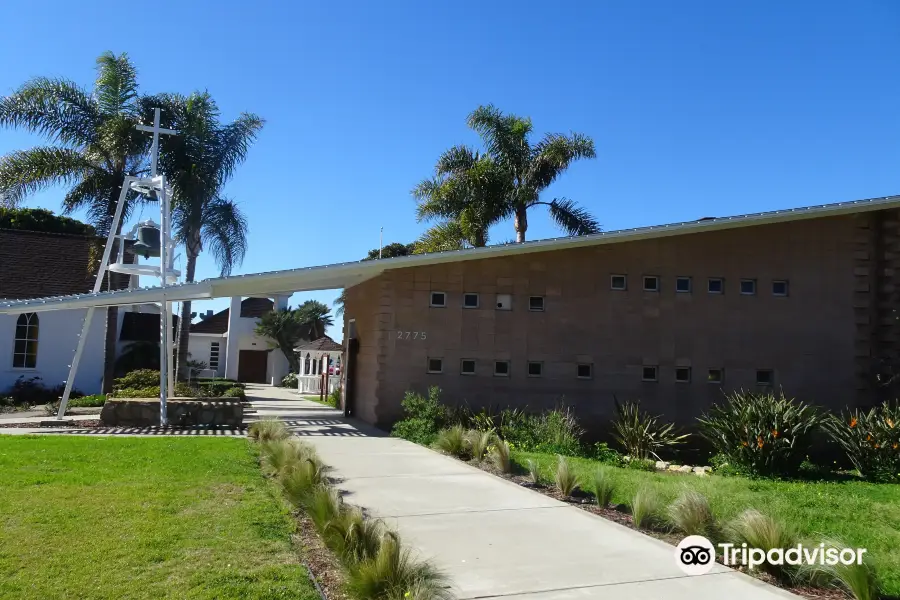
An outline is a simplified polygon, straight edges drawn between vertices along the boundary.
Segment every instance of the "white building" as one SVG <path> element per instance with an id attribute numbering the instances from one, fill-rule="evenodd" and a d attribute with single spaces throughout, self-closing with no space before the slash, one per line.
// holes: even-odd
<path id="1" fill-rule="evenodd" d="M 290 295 L 274 295 L 274 299 L 253 297 L 244 299 L 237 297 L 231 299 L 230 308 L 219 312 L 198 323 L 192 324 L 189 341 L 190 359 L 204 362 L 215 375 L 250 383 L 279 383 L 289 370 L 289 365 L 281 350 L 273 350 L 270 341 L 255 334 L 255 329 L 262 315 L 274 309 L 279 310 L 287 307 Z"/>

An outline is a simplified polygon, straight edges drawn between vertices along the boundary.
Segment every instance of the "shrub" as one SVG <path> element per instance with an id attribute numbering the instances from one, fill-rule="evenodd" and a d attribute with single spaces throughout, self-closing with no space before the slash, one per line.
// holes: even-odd
<path id="1" fill-rule="evenodd" d="M 466 439 L 470 449 L 472 459 L 479 461 L 483 459 L 494 437 L 493 431 L 487 431 L 471 430 L 466 433 Z"/>
<path id="2" fill-rule="evenodd" d="M 158 398 L 160 395 L 160 389 L 158 384 L 150 387 L 138 388 L 114 388 L 112 396 L 118 398 Z M 175 397 L 197 397 L 199 391 L 182 382 L 176 382 L 175 387 Z"/>
<path id="3" fill-rule="evenodd" d="M 455 425 L 447 429 L 441 430 L 438 434 L 433 446 L 443 453 L 451 455 L 461 459 L 467 458 L 470 454 L 470 448 L 465 429 L 460 425 Z"/>
<path id="4" fill-rule="evenodd" d="M 630 507 L 634 525 L 638 528 L 643 529 L 655 529 L 659 527 L 662 522 L 662 513 L 663 503 L 656 491 L 647 486 L 642 486 L 637 490 L 632 498 Z"/>
<path id="5" fill-rule="evenodd" d="M 295 389 L 298 388 L 298 377 L 296 373 L 291 372 L 282 378 L 281 383 L 281 387 L 291 388 Z"/>
<path id="6" fill-rule="evenodd" d="M 572 471 L 568 461 L 564 456 L 558 455 L 557 467 L 554 476 L 554 482 L 557 489 L 565 498 L 570 497 L 579 484 L 578 476 Z"/>
<path id="7" fill-rule="evenodd" d="M 826 418 L 824 425 L 830 437 L 842 448 L 848 459 L 864 479 L 875 482 L 894 482 L 900 480 L 900 405 L 886 402 L 867 411 L 856 410 L 846 415 L 832 415 Z"/>
<path id="8" fill-rule="evenodd" d="M 686 489 L 679 496 L 668 508 L 669 521 L 675 529 L 686 535 L 697 535 L 712 539 L 717 539 L 717 531 L 716 522 L 708 501 L 704 495 L 692 489 Z"/>
<path id="9" fill-rule="evenodd" d="M 593 479 L 591 483 L 591 490 L 595 495 L 597 502 L 600 507 L 607 507 L 611 502 L 615 486 L 613 481 L 611 469 L 608 467 L 600 467 L 595 471 Z"/>
<path id="10" fill-rule="evenodd" d="M 239 387 L 233 387 L 228 389 L 220 395 L 224 398 L 238 398 L 242 400 L 246 400 L 246 395 L 244 389 Z"/>
<path id="11" fill-rule="evenodd" d="M 533 459 L 527 459 L 527 468 L 529 473 L 529 477 L 532 483 L 536 485 L 541 484 L 541 472 L 540 463 Z"/>
<path id="12" fill-rule="evenodd" d="M 658 416 L 652 416 L 648 413 L 641 410 L 638 404 L 633 402 L 626 402 L 622 405 L 616 400 L 617 417 L 613 424 L 615 433 L 614 437 L 622 446 L 626 453 L 634 459 L 648 460 L 652 458 L 661 460 L 657 452 L 663 450 L 667 450 L 683 442 L 687 434 L 678 435 L 673 423 L 661 423 Z"/>
<path id="13" fill-rule="evenodd" d="M 499 433 L 501 438 L 511 443 L 517 448 L 527 451 L 560 454 L 568 456 L 582 456 L 584 451 L 581 441 L 583 431 L 570 407 L 559 406 L 551 410 L 535 415 L 525 413 L 516 409 L 507 409 L 500 413 Z"/>
<path id="14" fill-rule="evenodd" d="M 654 461 L 650 459 L 633 459 L 626 462 L 626 468 L 634 470 L 644 471 L 649 472 L 653 472 L 656 470 Z"/>
<path id="15" fill-rule="evenodd" d="M 376 557 L 362 561 L 350 570 L 348 577 L 348 587 L 353 595 L 359 598 L 366 598 L 392 600 L 441 600 L 451 598 L 446 577 L 430 563 L 416 561 L 409 549 L 402 546 L 397 535 L 392 532 L 387 532 L 383 535 Z"/>
<path id="16" fill-rule="evenodd" d="M 326 398 L 326 403 L 333 408 L 340 408 L 341 404 L 342 394 L 342 390 L 340 386 L 337 386 Z"/>
<path id="17" fill-rule="evenodd" d="M 93 395 L 85 396 L 77 398 L 70 398 L 68 405 L 70 407 L 102 407 L 105 403 L 107 398 L 105 394 L 97 394 Z"/>
<path id="18" fill-rule="evenodd" d="M 493 465 L 501 472 L 505 474 L 511 473 L 512 467 L 509 444 L 505 441 L 499 440 L 491 447 L 490 456 Z"/>
<path id="19" fill-rule="evenodd" d="M 725 404 L 713 406 L 708 414 L 704 414 L 699 420 L 701 432 L 717 451 L 727 457 L 728 463 L 753 475 L 790 475 L 796 473 L 812 442 L 813 435 L 818 431 L 823 418 L 813 406 L 779 395 L 739 391 L 727 396 Z"/>
<path id="20" fill-rule="evenodd" d="M 160 382 L 160 370 L 139 369 L 129 372 L 124 376 L 114 380 L 113 385 L 114 390 L 125 388 L 136 389 L 141 389 L 153 387 L 158 387 Z"/>
<path id="21" fill-rule="evenodd" d="M 228 380 L 220 380 L 202 381 L 193 381 L 193 385 L 197 390 L 195 395 L 203 397 L 220 397 L 225 396 L 227 392 L 234 390 L 244 390 L 244 386 Z M 243 393 L 241 396 L 229 396 L 232 397 L 243 397 Z"/>
<path id="22" fill-rule="evenodd" d="M 833 566 L 822 564 L 804 564 L 800 566 L 797 578 L 802 581 L 808 581 L 816 587 L 831 587 L 839 589 L 850 595 L 856 600 L 878 600 L 881 596 L 880 590 L 874 571 L 870 565 L 863 560 L 862 564 L 856 564 L 846 565 L 840 562 Z M 834 549 L 839 551 L 849 546 L 839 541 L 830 539 L 824 541 L 824 551 Z"/>
<path id="23" fill-rule="evenodd" d="M 614 466 L 624 466 L 624 457 L 617 451 L 609 447 L 607 443 L 603 442 L 598 442 L 594 444 L 591 458 L 602 463 Z"/>
<path id="24" fill-rule="evenodd" d="M 274 419 L 263 419 L 250 425 L 248 431 L 248 438 L 261 442 L 265 442 L 286 439 L 290 434 L 284 422 Z"/>
<path id="25" fill-rule="evenodd" d="M 404 418 L 396 423 L 392 430 L 392 435 L 425 445 L 431 445 L 435 440 L 439 431 L 446 426 L 448 418 L 447 407 L 440 403 L 440 388 L 435 386 L 430 388 L 427 398 L 412 391 L 407 391 L 401 404 L 404 411 Z"/>
<path id="26" fill-rule="evenodd" d="M 382 521 L 375 519 L 366 519 L 359 508 L 345 506 L 339 516 L 331 521 L 325 529 L 324 536 L 327 545 L 346 563 L 352 566 L 359 562 L 371 559 L 377 555 L 384 529 Z"/>
<path id="27" fill-rule="evenodd" d="M 728 531 L 736 544 L 746 543 L 749 548 L 758 548 L 767 553 L 772 549 L 779 548 L 784 549 L 797 545 L 797 539 L 793 530 L 782 523 L 754 509 L 748 509 L 739 515 L 728 527 Z M 766 561 L 759 567 L 763 570 L 783 581 L 787 581 L 790 577 L 789 565 L 772 565 Z"/>
<path id="28" fill-rule="evenodd" d="M 3 393 L 4 397 L 12 398 L 12 405 L 31 406 L 58 402 L 64 391 L 65 385 L 61 384 L 53 387 L 46 387 L 40 377 L 25 378 L 24 376 L 19 376 L 13 385 Z M 73 387 L 70 395 L 70 399 L 81 397 L 83 393 Z"/>

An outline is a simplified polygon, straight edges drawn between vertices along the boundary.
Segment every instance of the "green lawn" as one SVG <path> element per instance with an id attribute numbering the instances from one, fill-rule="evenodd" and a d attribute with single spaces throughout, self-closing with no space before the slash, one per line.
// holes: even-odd
<path id="1" fill-rule="evenodd" d="M 289 514 L 262 476 L 246 440 L 229 438 L 113 438 L 0 436 L 0 598 L 193 598 L 295 598 L 311 600 L 318 597 L 290 545 L 292 523 Z"/>
<path id="2" fill-rule="evenodd" d="M 804 537 L 821 540 L 822 535 L 837 537 L 853 547 L 866 547 L 887 594 L 900 597 L 900 485 L 864 483 L 860 481 L 838 482 L 782 482 L 767 480 L 751 480 L 739 477 L 681 475 L 614 468 L 616 487 L 613 503 L 630 503 L 631 496 L 641 485 L 651 484 L 667 499 L 674 499 L 686 485 L 706 495 L 718 519 L 725 522 L 747 508 L 754 508 L 792 524 Z M 513 460 L 523 468 L 529 458 L 540 461 L 545 477 L 550 477 L 556 464 L 557 456 L 514 451 Z M 587 481 L 599 464 L 591 460 L 571 458 L 571 465 Z"/>

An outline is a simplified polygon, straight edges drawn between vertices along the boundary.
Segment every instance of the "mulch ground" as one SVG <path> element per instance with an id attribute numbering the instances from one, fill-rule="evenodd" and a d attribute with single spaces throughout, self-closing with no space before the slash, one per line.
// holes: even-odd
<path id="1" fill-rule="evenodd" d="M 591 496 L 577 491 L 575 497 L 564 497 L 556 488 L 533 484 L 528 476 L 504 474 L 489 462 L 472 462 L 468 463 L 483 470 L 548 496 L 642 533 L 676 546 L 684 536 L 669 531 L 640 529 L 634 526 L 632 517 L 624 505 L 601 507 L 591 501 Z M 839 590 L 816 588 L 805 586 L 789 586 L 765 573 L 754 573 L 752 576 L 774 586 L 784 589 L 809 600 L 844 600 L 851 597 Z M 737 570 L 747 574 L 746 568 L 735 568 Z M 719 556 L 717 562 L 722 562 Z"/>
<path id="2" fill-rule="evenodd" d="M 332 551 L 327 548 L 317 532 L 311 520 L 301 511 L 297 511 L 294 515 L 297 522 L 297 532 L 294 537 L 295 543 L 299 546 L 302 558 L 315 580 L 329 600 L 348 600 L 349 596 L 344 592 L 344 576 L 337 558 Z"/>

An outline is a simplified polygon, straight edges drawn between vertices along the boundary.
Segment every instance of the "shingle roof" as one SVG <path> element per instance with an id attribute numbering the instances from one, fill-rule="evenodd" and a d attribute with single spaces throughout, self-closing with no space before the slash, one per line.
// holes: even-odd
<path id="1" fill-rule="evenodd" d="M 15 299 L 26 299 L 91 292 L 94 284 L 96 268 L 91 261 L 99 262 L 105 240 L 89 236 L 8 229 L 0 229 L 0 298 Z M 113 274 L 113 289 L 126 289 L 129 279 L 127 275 Z M 126 246 L 126 260 L 130 260 L 131 255 Z M 107 289 L 105 281 L 102 289 Z"/>
<path id="2" fill-rule="evenodd" d="M 204 333 L 223 334 L 227 332 L 230 309 L 225 309 L 198 323 L 191 323 L 190 333 Z M 255 318 L 261 316 L 272 309 L 274 305 L 273 301 L 267 298 L 246 298 L 241 303 L 241 307 L 240 316 L 244 318 Z"/>
<path id="3" fill-rule="evenodd" d="M 315 340 L 303 343 L 295 347 L 295 350 L 299 351 L 306 350 L 310 351 L 343 352 L 343 346 L 327 336 L 324 336 Z"/>

